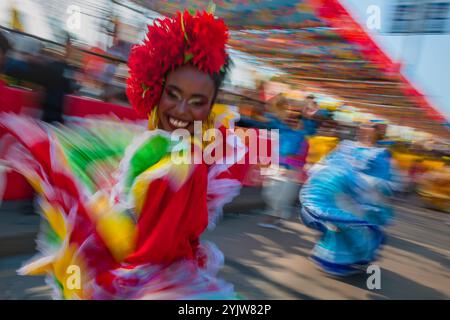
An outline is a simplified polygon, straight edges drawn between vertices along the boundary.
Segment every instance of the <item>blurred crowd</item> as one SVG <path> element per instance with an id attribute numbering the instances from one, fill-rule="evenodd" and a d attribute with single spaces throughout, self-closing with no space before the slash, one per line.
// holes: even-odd
<path id="1" fill-rule="evenodd" d="M 390 157 L 383 159 L 391 169 L 396 185 L 390 200 L 409 199 L 414 204 L 446 212 L 450 212 L 450 158 L 447 152 L 428 147 L 422 143 L 401 140 L 388 136 L 388 123 L 374 119 L 367 119 L 350 123 L 340 122 L 335 115 L 337 108 L 325 104 L 321 104 L 312 92 L 304 92 L 302 97 L 290 98 L 288 93 L 280 93 L 262 102 L 263 93 L 257 91 L 252 100 L 242 98 L 241 119 L 237 126 L 270 129 L 278 129 L 280 133 L 280 168 L 275 172 L 269 168 L 256 167 L 262 172 L 266 202 L 274 214 L 268 218 L 266 226 L 270 227 L 281 218 L 288 218 L 294 212 L 293 208 L 298 205 L 298 193 L 314 168 L 344 141 L 354 141 L 363 146 L 388 150 Z M 263 90 L 264 84 L 258 89 Z"/>
<path id="2" fill-rule="evenodd" d="M 404 186 L 402 190 L 397 191 L 397 196 L 419 195 L 425 205 L 444 211 L 450 211 L 450 154 L 408 141 L 392 141 L 386 136 L 387 124 L 368 120 L 347 124 L 335 119 L 336 107 L 331 107 L 318 100 L 314 92 L 303 91 L 301 96 L 294 99 L 286 92 L 281 92 L 269 98 L 265 92 L 266 83 L 262 80 L 253 90 L 231 87 L 219 95 L 219 102 L 236 105 L 240 109 L 241 119 L 237 126 L 280 130 L 280 166 L 275 173 L 268 168 L 253 168 L 259 173 L 251 176 L 266 184 L 264 195 L 268 203 L 279 217 L 288 217 L 297 201 L 299 189 L 308 177 L 308 170 L 338 145 L 341 140 L 370 139 L 372 144 L 388 148 Z M 107 50 L 75 46 L 69 34 L 63 46 L 30 36 L 24 33 L 2 30 L 0 34 L 0 85 L 5 85 L 30 89 L 40 93 L 41 119 L 48 122 L 64 122 L 63 112 L 65 95 L 74 94 L 90 97 L 117 104 L 126 105 L 125 82 L 127 75 L 126 62 L 132 45 L 114 36 L 112 44 Z M 373 131 L 371 139 L 366 137 L 368 131 Z M 274 218 L 269 218 L 268 224 L 274 223 Z"/>
<path id="3" fill-rule="evenodd" d="M 126 104 L 125 87 L 125 81 L 127 73 L 126 63 L 131 45 L 115 38 L 112 46 L 106 51 L 99 48 L 86 48 L 74 45 L 68 33 L 64 45 L 54 43 L 40 39 L 18 31 L 6 31 L 0 30 L 0 77 L 2 84 L 32 90 L 40 93 L 41 99 L 41 119 L 48 122 L 63 122 L 64 97 L 69 94 L 77 94 L 105 101 L 111 101 L 120 104 Z"/>

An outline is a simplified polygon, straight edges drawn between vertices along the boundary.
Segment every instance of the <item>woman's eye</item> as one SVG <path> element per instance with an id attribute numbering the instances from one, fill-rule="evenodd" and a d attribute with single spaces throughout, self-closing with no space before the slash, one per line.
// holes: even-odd
<path id="1" fill-rule="evenodd" d="M 189 104 L 196 107 L 200 107 L 204 105 L 205 103 L 206 102 L 200 99 L 194 99 L 190 101 L 189 100 Z"/>
<path id="2" fill-rule="evenodd" d="M 180 97 L 176 92 L 171 90 L 168 90 L 166 91 L 168 96 L 173 99 L 179 100 L 180 98 Z"/>

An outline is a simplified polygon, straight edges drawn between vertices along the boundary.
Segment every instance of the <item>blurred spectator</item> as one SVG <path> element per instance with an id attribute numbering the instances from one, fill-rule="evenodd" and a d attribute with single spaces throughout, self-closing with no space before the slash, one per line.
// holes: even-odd
<path id="1" fill-rule="evenodd" d="M 268 206 L 267 217 L 259 226 L 267 228 L 277 228 L 283 219 L 288 219 L 291 217 L 294 205 L 298 199 L 298 193 L 300 189 L 300 185 L 303 181 L 305 176 L 303 170 L 308 152 L 308 144 L 305 138 L 305 133 L 302 127 L 297 110 L 290 105 L 284 105 L 284 111 L 281 119 L 267 112 L 266 117 L 270 119 L 269 126 L 279 130 L 279 141 L 280 163 L 279 167 L 271 168 L 264 185 L 263 195 Z"/>
<path id="2" fill-rule="evenodd" d="M 85 52 L 81 59 L 83 68 L 82 72 L 83 76 L 82 83 L 83 87 L 82 92 L 86 95 L 97 98 L 103 98 L 104 92 L 104 87 L 105 72 L 107 66 L 107 62 L 104 57 L 108 53 L 98 46 L 89 48 L 89 53 Z M 112 72 L 111 70 L 107 70 L 107 72 Z"/>
<path id="3" fill-rule="evenodd" d="M 409 183 L 407 187 L 407 192 L 409 193 L 414 193 L 417 187 L 417 182 L 420 177 L 426 172 L 426 168 L 422 165 L 422 159 L 418 158 L 413 160 L 411 165 L 409 169 L 408 170 L 408 181 Z"/>
<path id="4" fill-rule="evenodd" d="M 282 95 L 278 95 L 269 101 L 269 106 L 267 111 L 260 115 L 258 120 L 243 116 L 237 126 L 266 129 L 275 129 L 279 130 L 279 156 L 280 162 L 279 166 L 273 166 L 266 171 L 263 194 L 268 209 L 266 219 L 258 225 L 265 228 L 278 228 L 283 219 L 289 219 L 292 213 L 293 207 L 298 199 L 298 193 L 300 189 L 300 185 L 305 179 L 306 175 L 303 170 L 308 153 L 309 147 L 307 140 L 305 138 L 306 133 L 304 130 L 300 112 L 293 104 Z"/>
<path id="5" fill-rule="evenodd" d="M 416 177 L 416 191 L 426 206 L 430 208 L 444 212 L 450 213 L 450 165 L 446 162 L 442 167 L 431 170 Z"/>
<path id="6" fill-rule="evenodd" d="M 8 56 L 8 60 L 4 68 L 5 73 L 12 78 L 17 79 L 19 84 L 26 85 L 27 87 L 38 88 L 43 91 L 42 110 L 42 120 L 48 122 L 63 122 L 62 116 L 64 101 L 64 96 L 69 93 L 73 92 L 71 81 L 67 75 L 67 70 L 70 68 L 66 60 L 71 49 L 70 40 L 66 43 L 65 53 L 57 55 L 47 50 L 44 55 L 43 46 L 39 40 L 33 38 L 22 34 L 17 34 L 10 37 L 14 40 L 13 53 Z"/>
<path id="7" fill-rule="evenodd" d="M 6 60 L 7 55 L 9 51 L 11 48 L 10 44 L 6 36 L 1 32 L 0 33 L 0 74 L 1 76 L 4 72 L 4 68 Z M 1 78 L 0 79 L 0 84 L 3 82 Z"/>
<path id="8" fill-rule="evenodd" d="M 303 111 L 302 109 L 304 131 L 305 131 L 307 135 L 315 135 L 322 121 L 331 121 L 331 115 L 329 111 L 324 109 L 319 108 L 314 95 L 308 95 L 304 102 Z"/>
<path id="9" fill-rule="evenodd" d="M 248 117 L 241 115 L 240 120 L 236 126 L 244 127 L 266 129 L 280 129 L 280 125 L 285 127 L 285 125 L 281 119 L 284 117 L 284 113 L 288 104 L 288 101 L 281 93 L 270 100 L 267 105 L 268 106 L 264 105 L 264 108 L 254 108 L 254 114 L 253 118 Z"/>
<path id="10" fill-rule="evenodd" d="M 72 93 L 74 90 L 74 85 L 72 84 L 72 80 L 69 76 L 72 71 L 72 67 L 70 66 L 68 58 L 71 48 L 70 38 L 69 37 L 66 43 L 65 51 L 63 55 L 57 55 L 53 57 L 49 56 L 39 65 L 43 72 L 43 78 L 38 81 L 45 89 L 45 95 L 42 106 L 43 109 L 42 120 L 49 123 L 56 122 L 63 123 L 63 108 L 65 95 Z"/>
<path id="11" fill-rule="evenodd" d="M 38 66 L 42 59 L 41 54 L 43 47 L 40 41 L 24 34 L 13 32 L 9 34 L 9 38 L 12 45 L 12 49 L 8 57 L 5 67 L 5 73 L 9 76 L 18 80 L 20 84 L 28 83 L 33 83 L 35 84 L 39 82 L 38 80 L 41 75 L 40 70 Z"/>
<path id="12" fill-rule="evenodd" d="M 111 34 L 113 38 L 113 45 L 107 50 L 107 54 L 118 60 L 110 60 L 105 61 L 104 69 L 101 77 L 101 81 L 103 86 L 103 99 L 106 101 L 112 101 L 116 99 L 120 100 L 124 98 L 127 100 L 124 96 L 126 88 L 125 86 L 126 80 L 126 74 L 123 76 L 123 66 L 125 61 L 128 61 L 128 57 L 130 53 L 132 44 L 120 39 L 119 35 L 120 23 L 118 18 L 114 18 L 114 28 Z M 123 63 L 119 62 L 120 59 Z"/>
<path id="13" fill-rule="evenodd" d="M 24 34 L 12 32 L 10 35 L 10 38 L 13 43 L 15 55 L 19 60 L 30 61 L 37 61 L 41 52 L 42 52 L 43 46 L 40 40 Z"/>

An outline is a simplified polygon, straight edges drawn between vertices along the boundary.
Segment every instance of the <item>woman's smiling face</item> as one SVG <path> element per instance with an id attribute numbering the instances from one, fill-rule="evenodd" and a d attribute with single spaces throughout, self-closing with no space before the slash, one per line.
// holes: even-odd
<path id="1" fill-rule="evenodd" d="M 164 89 L 158 107 L 159 128 L 170 132 L 179 129 L 187 129 L 192 135 L 194 132 L 194 121 L 205 121 L 210 112 L 216 90 L 213 79 L 207 74 L 190 65 L 185 65 L 169 73 L 166 79 Z"/>

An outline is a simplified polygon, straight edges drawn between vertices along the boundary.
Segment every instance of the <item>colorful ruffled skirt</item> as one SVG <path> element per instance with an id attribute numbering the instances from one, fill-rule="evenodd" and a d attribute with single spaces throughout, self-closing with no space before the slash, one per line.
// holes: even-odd
<path id="1" fill-rule="evenodd" d="M 302 221 L 309 227 L 320 231 L 322 235 L 312 251 L 312 260 L 327 273 L 339 276 L 346 276 L 361 272 L 368 264 L 376 259 L 384 238 L 381 226 L 387 223 L 393 214 L 391 208 L 377 201 L 368 202 L 366 197 L 361 197 L 361 193 L 367 193 L 369 186 L 364 180 L 359 178 L 359 173 L 348 168 L 336 166 L 337 167 L 326 167 L 314 173 L 304 186 L 300 194 L 302 206 L 300 214 Z M 344 196 L 351 198 L 352 206 L 343 206 L 338 196 Z"/>
<path id="2" fill-rule="evenodd" d="M 174 143 L 168 133 L 158 130 L 148 131 L 144 124 L 120 121 L 116 119 L 74 119 L 64 126 L 53 126 L 28 118 L 3 113 L 0 124 L 7 134 L 3 136 L 3 146 L 8 148 L 3 160 L 8 167 L 21 173 L 35 189 L 43 220 L 37 243 L 39 255 L 24 265 L 18 272 L 24 275 L 46 275 L 46 281 L 53 289 L 54 299 L 236 299 L 232 285 L 218 278 L 217 274 L 223 265 L 224 257 L 215 244 L 198 241 L 206 227 L 215 225 L 223 206 L 239 193 L 241 183 L 229 174 L 230 165 L 208 166 L 187 161 L 173 162 L 175 154 L 178 160 L 190 155 L 194 145 Z M 238 143 L 238 161 L 244 151 Z"/>

